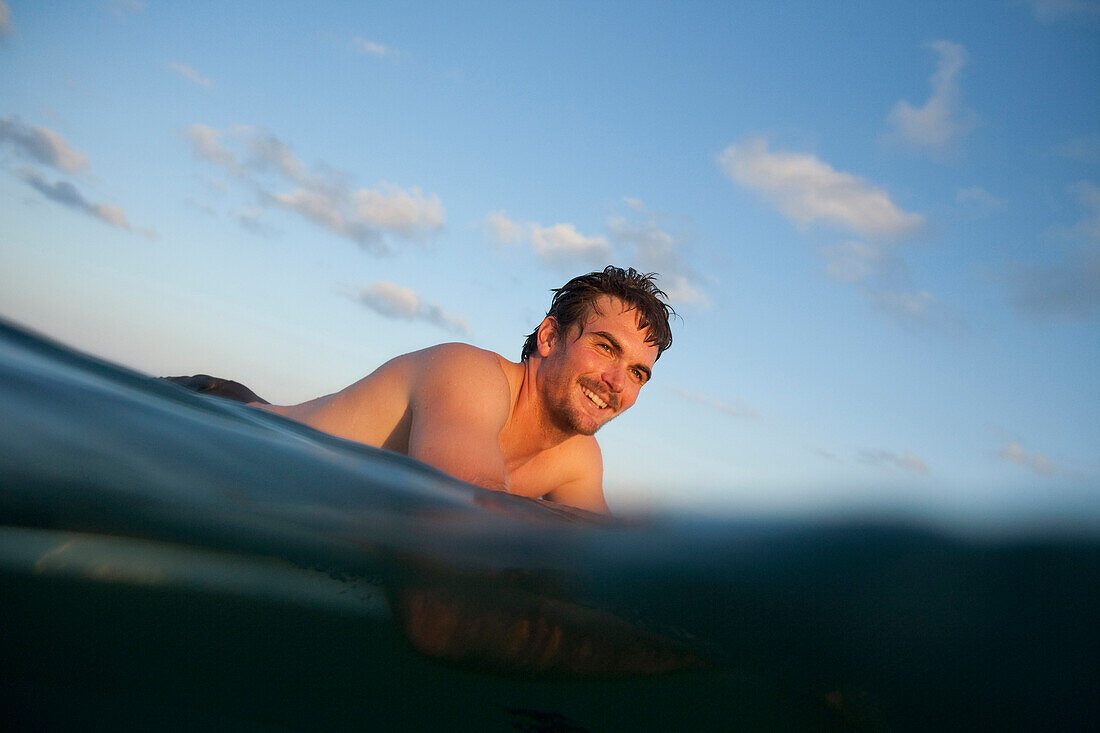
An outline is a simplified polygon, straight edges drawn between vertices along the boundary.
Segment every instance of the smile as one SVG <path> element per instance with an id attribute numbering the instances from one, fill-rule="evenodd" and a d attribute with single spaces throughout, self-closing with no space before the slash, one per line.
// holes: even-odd
<path id="1" fill-rule="evenodd" d="M 607 402 L 605 401 L 592 391 L 582 386 L 581 389 L 587 398 L 601 410 L 607 408 Z"/>

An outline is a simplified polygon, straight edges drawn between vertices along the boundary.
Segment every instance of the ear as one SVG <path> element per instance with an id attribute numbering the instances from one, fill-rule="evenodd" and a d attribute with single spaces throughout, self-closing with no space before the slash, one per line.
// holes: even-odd
<path id="1" fill-rule="evenodd" d="M 541 323 L 537 331 L 537 346 L 538 352 L 541 357 L 547 357 L 556 345 L 559 338 L 559 333 L 558 324 L 555 318 L 548 316 Z"/>

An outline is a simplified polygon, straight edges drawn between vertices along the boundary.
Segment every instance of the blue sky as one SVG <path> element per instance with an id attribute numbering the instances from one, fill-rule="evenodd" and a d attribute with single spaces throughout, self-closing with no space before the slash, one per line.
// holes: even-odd
<path id="1" fill-rule="evenodd" d="M 0 14 L 0 315 L 148 374 L 210 373 L 239 379 L 273 401 L 297 401 L 341 388 L 397 354 L 447 340 L 464 340 L 517 359 L 523 337 L 542 319 L 552 286 L 610 262 L 658 271 L 680 314 L 674 341 L 633 410 L 600 433 L 612 508 L 688 508 L 739 514 L 882 508 L 982 520 L 1015 517 L 1100 519 L 1100 5 L 1090 0 L 965 3 L 390 3 L 4 2 Z"/>

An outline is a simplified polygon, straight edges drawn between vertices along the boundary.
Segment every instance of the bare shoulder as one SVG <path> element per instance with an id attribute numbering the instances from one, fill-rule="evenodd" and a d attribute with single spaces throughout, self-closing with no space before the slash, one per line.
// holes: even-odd
<path id="1" fill-rule="evenodd" d="M 424 368 L 469 365 L 483 367 L 492 364 L 499 364 L 500 357 L 493 352 L 468 344 L 456 342 L 450 342 L 429 347 L 406 354 L 401 358 Z"/>
<path id="2" fill-rule="evenodd" d="M 499 444 L 499 435 L 510 415 L 512 401 L 509 383 L 499 358 L 491 352 L 462 344 L 443 344 L 414 354 L 409 357 L 412 364 L 409 397 L 411 419 L 407 455 L 461 479 L 492 490 L 509 490 L 508 475 Z"/>
<path id="3" fill-rule="evenodd" d="M 511 404 L 511 386 L 505 371 L 507 362 L 496 353 L 461 343 L 445 343 L 409 354 L 404 357 L 411 367 L 411 401 L 417 403 L 426 400 L 433 403 L 463 403 L 467 408 L 478 406 L 495 411 L 504 410 L 506 416 Z"/>
<path id="4" fill-rule="evenodd" d="M 493 352 L 463 343 L 445 343 L 408 354 L 402 357 L 413 370 L 414 379 L 418 381 L 469 379 L 489 383 L 497 386 L 506 385 L 508 381 L 504 372 L 501 357 Z"/>

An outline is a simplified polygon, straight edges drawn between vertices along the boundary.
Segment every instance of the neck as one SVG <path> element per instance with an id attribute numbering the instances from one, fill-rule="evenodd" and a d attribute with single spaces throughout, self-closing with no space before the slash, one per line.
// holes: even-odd
<path id="1" fill-rule="evenodd" d="M 555 425 L 545 404 L 539 386 L 539 367 L 543 357 L 535 355 L 518 364 L 520 379 L 513 405 L 512 413 L 502 435 L 502 447 L 506 452 L 522 462 L 536 454 L 552 448 L 573 437 L 573 433 L 564 431 Z"/>

